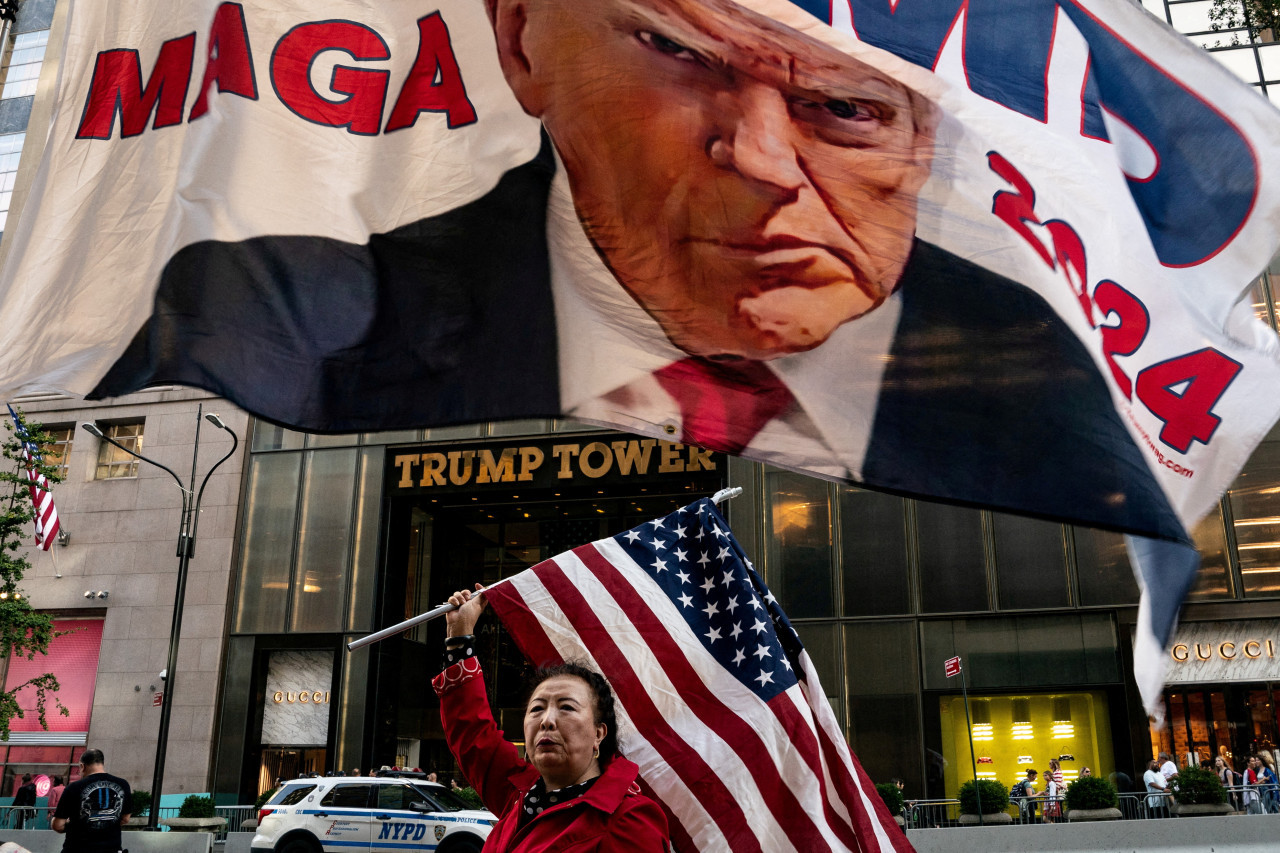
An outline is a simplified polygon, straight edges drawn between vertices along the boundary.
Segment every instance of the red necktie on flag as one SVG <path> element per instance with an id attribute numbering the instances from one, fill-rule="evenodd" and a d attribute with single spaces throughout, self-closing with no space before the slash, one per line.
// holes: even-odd
<path id="1" fill-rule="evenodd" d="M 485 597 L 528 659 L 539 665 L 573 659 L 584 660 L 608 678 L 619 706 L 619 739 L 627 758 L 637 763 L 647 792 L 667 810 L 674 847 L 683 853 L 702 851 L 816 853 L 828 851 L 910 851 L 910 845 L 851 751 L 801 641 L 709 498 L 616 536 L 573 549 L 486 589 Z"/>
<path id="2" fill-rule="evenodd" d="M 691 356 L 655 371 L 655 378 L 680 406 L 683 425 L 683 441 L 714 450 L 738 455 L 768 422 L 781 414 L 792 402 L 793 396 L 783 383 L 761 362 L 744 360 L 730 363 L 715 362 Z"/>
<path id="3" fill-rule="evenodd" d="M 9 410 L 15 424 L 15 432 L 22 444 L 22 453 L 30 483 L 29 489 L 35 510 L 35 542 L 40 549 L 48 551 L 57 537 L 60 525 L 57 512 L 47 479 L 34 467 L 41 459 L 39 447 L 29 440 L 29 435 L 14 409 L 9 405 Z"/>

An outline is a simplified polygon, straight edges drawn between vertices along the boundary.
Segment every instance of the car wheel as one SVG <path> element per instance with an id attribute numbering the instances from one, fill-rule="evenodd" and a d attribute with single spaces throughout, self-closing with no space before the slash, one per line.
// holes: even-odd
<path id="1" fill-rule="evenodd" d="M 304 837 L 295 836 L 285 840 L 275 848 L 275 853 L 322 853 L 320 846 L 314 841 Z"/>
<path id="2" fill-rule="evenodd" d="M 443 847 L 439 850 L 439 853 L 481 853 L 483 846 L 483 841 L 476 837 L 468 834 L 455 836 L 449 840 L 451 842 L 447 848 Z"/>

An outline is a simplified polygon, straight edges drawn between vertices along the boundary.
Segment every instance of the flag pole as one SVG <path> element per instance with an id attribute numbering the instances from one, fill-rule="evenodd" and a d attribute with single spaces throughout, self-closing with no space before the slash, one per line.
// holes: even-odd
<path id="1" fill-rule="evenodd" d="M 974 780 L 974 789 L 978 812 L 978 822 L 980 826 L 984 825 L 983 811 L 981 801 L 980 782 L 976 768 L 976 756 L 973 741 L 973 735 L 964 669 L 962 665 L 960 670 L 962 689 L 966 718 L 966 728 L 968 736 L 971 756 L 971 762 Z"/>
<path id="2" fill-rule="evenodd" d="M 348 651 L 353 651 L 404 632 L 414 627 L 442 616 L 454 610 L 456 606 L 446 602 L 428 611 L 396 624 L 352 641 L 347 644 Z M 716 505 L 743 494 L 743 487 L 730 487 L 717 491 L 710 499 Z M 508 579 L 502 579 L 476 592 L 484 592 Z"/>

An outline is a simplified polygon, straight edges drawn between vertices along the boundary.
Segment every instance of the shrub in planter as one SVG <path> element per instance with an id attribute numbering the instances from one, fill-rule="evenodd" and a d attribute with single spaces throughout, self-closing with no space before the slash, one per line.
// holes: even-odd
<path id="1" fill-rule="evenodd" d="M 212 818 L 216 817 L 215 802 L 212 797 L 193 794 L 186 797 L 181 805 L 179 813 L 179 818 Z"/>
<path id="2" fill-rule="evenodd" d="M 473 787 L 465 787 L 453 790 L 454 794 L 475 809 L 484 809 L 485 807 L 478 794 Z"/>
<path id="3" fill-rule="evenodd" d="M 1065 799 L 1067 810 L 1096 810 L 1118 808 L 1117 788 L 1105 778 L 1098 776 L 1089 776 L 1078 779 L 1067 787 Z"/>
<path id="4" fill-rule="evenodd" d="M 973 780 L 968 781 L 961 785 L 959 792 L 960 811 L 964 814 L 978 815 L 978 794 L 980 793 L 982 814 L 992 814 L 1005 811 L 1009 804 L 1008 788 L 996 780 L 984 779 L 979 781 L 977 789 Z"/>
<path id="5" fill-rule="evenodd" d="M 1227 794 L 1215 772 L 1211 770 L 1195 767 L 1187 767 L 1179 770 L 1178 775 L 1170 780 L 1174 798 L 1179 805 L 1214 805 L 1227 803 Z"/>
<path id="6" fill-rule="evenodd" d="M 260 809 L 280 788 L 273 788 L 257 796 L 255 803 L 255 807 Z"/>
<path id="7" fill-rule="evenodd" d="M 892 816 L 898 817 L 903 813 L 904 805 L 904 799 L 902 793 L 899 789 L 896 784 L 888 783 L 877 783 L 876 789 Z"/>
<path id="8" fill-rule="evenodd" d="M 130 812 L 131 816 L 135 818 L 148 815 L 152 802 L 152 797 L 150 792 L 145 790 L 131 790 Z"/>

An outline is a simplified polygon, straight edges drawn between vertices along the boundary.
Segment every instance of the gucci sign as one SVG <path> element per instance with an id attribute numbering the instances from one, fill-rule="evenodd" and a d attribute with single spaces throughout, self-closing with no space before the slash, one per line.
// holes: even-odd
<path id="1" fill-rule="evenodd" d="M 329 704 L 330 691 L 307 691 L 297 692 L 276 690 L 273 695 L 273 701 L 277 704 L 285 703 L 292 704 L 296 702 L 304 704 Z"/>

